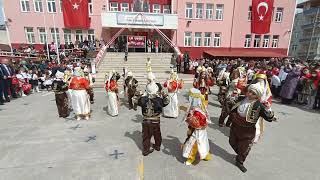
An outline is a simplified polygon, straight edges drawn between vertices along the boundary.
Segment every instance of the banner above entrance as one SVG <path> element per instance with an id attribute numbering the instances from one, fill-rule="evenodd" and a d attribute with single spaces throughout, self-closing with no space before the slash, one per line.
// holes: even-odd
<path id="1" fill-rule="evenodd" d="M 128 46 L 128 48 L 145 48 L 146 46 L 146 37 L 144 36 L 128 36 L 127 40 Z"/>
<path id="2" fill-rule="evenodd" d="M 163 26 L 164 24 L 164 16 L 162 15 L 153 14 L 145 15 L 149 22 L 145 22 L 147 21 L 143 19 L 142 16 L 138 16 L 138 13 L 117 13 L 117 24 L 122 25 L 145 25 L 149 26 L 151 25 L 150 23 L 154 24 L 156 26 Z"/>

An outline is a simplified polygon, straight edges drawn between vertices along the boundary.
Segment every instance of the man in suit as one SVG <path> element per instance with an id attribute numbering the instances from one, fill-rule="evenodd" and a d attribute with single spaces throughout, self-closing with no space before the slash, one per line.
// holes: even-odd
<path id="1" fill-rule="evenodd" d="M 11 95 L 13 98 L 17 98 L 16 92 L 15 91 L 12 85 L 12 76 L 14 75 L 14 71 L 12 67 L 9 64 L 9 60 L 7 59 L 3 59 L 1 66 L 1 69 L 4 75 L 3 78 L 4 84 L 3 82 L 4 89 L 3 91 L 5 99 L 8 102 L 10 102 L 9 93 L 9 89 L 11 93 Z"/>
<path id="2" fill-rule="evenodd" d="M 0 69 L 0 105 L 4 105 L 4 101 L 3 97 L 4 93 L 3 95 L 4 85 L 3 87 L 4 81 L 4 75 L 1 68 Z M 0 64 L 1 67 L 3 65 L 1 64 Z"/>

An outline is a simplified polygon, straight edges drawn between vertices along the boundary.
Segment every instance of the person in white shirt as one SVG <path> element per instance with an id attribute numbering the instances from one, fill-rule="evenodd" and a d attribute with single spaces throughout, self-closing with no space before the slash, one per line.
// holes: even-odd
<path id="1" fill-rule="evenodd" d="M 279 77 L 278 78 L 279 73 L 279 69 L 275 67 L 274 69 L 273 67 L 272 74 L 273 74 L 271 80 L 271 90 L 274 97 L 276 98 L 278 97 L 281 85 L 281 81 Z"/>

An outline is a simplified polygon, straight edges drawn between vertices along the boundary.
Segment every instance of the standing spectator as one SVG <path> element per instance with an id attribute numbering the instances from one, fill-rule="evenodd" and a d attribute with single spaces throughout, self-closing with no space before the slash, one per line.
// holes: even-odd
<path id="1" fill-rule="evenodd" d="M 151 47 L 152 43 L 150 39 L 148 39 L 147 43 L 147 47 L 148 53 L 151 53 Z"/>
<path id="2" fill-rule="evenodd" d="M 3 88 L 5 100 L 10 103 L 9 92 L 11 92 L 12 98 L 17 98 L 17 96 L 13 88 L 12 83 L 12 76 L 14 75 L 14 71 L 12 67 L 9 64 L 9 60 L 7 59 L 3 59 L 3 63 L 0 68 L 1 68 L 4 75 L 3 78 L 4 82 L 3 87 L 5 88 Z"/>
<path id="3" fill-rule="evenodd" d="M 183 57 L 184 63 L 184 73 L 187 74 L 189 69 L 189 54 L 186 52 Z"/>
<path id="4" fill-rule="evenodd" d="M 273 68 L 272 73 L 271 84 L 270 82 L 271 86 L 271 90 L 274 97 L 277 98 L 279 94 L 279 89 L 281 85 L 280 78 L 278 77 L 279 73 L 279 69 L 277 68 Z"/>
<path id="5" fill-rule="evenodd" d="M 39 89 L 39 81 L 38 72 L 35 68 L 35 70 L 32 70 L 31 79 L 30 78 L 30 83 L 32 86 L 32 93 L 36 92 L 40 92 Z"/>
<path id="6" fill-rule="evenodd" d="M 155 41 L 155 52 L 158 53 L 159 51 L 159 40 L 157 38 Z"/>
<path id="7" fill-rule="evenodd" d="M 171 63 L 171 69 L 172 69 L 176 68 L 177 64 L 177 62 L 176 58 L 174 54 L 172 54 L 171 60 L 170 65 Z"/>
<path id="8" fill-rule="evenodd" d="M 299 80 L 300 76 L 301 73 L 300 68 L 294 67 L 288 74 L 281 89 L 280 95 L 282 99 L 282 103 L 287 104 L 291 104 L 291 103 L 294 98 L 295 91 Z"/>
<path id="9" fill-rule="evenodd" d="M 3 98 L 4 94 L 3 90 L 4 92 L 4 74 L 1 68 L 0 69 L 0 105 L 4 105 L 4 99 Z M 1 63 L 0 65 L 1 67 Z"/>
<path id="10" fill-rule="evenodd" d="M 177 67 L 177 73 L 180 73 L 181 67 L 181 56 L 178 56 L 176 59 L 177 63 L 176 61 Z"/>
<path id="11" fill-rule="evenodd" d="M 128 59 L 128 48 L 125 48 L 125 54 L 124 61 L 127 61 Z"/>

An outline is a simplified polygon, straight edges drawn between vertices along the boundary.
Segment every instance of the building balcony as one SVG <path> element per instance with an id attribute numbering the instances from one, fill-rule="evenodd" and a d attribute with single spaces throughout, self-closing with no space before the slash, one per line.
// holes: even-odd
<path id="1" fill-rule="evenodd" d="M 305 23 L 303 26 L 302 24 L 302 29 L 305 29 L 303 30 L 307 29 L 311 29 L 315 27 L 318 28 L 320 28 L 320 22 L 309 22 Z"/>
<path id="2" fill-rule="evenodd" d="M 130 28 L 151 29 L 156 29 L 154 28 L 163 29 L 172 29 L 176 30 L 178 27 L 178 15 L 176 14 L 161 14 L 149 13 L 129 12 L 102 12 L 101 17 L 102 27 L 109 28 Z"/>
<path id="3" fill-rule="evenodd" d="M 309 8 L 311 9 L 305 10 L 304 9 L 303 14 L 307 16 L 312 16 L 317 14 L 318 13 L 318 9 L 319 9 L 319 14 L 320 12 L 320 8 Z"/>
<path id="4" fill-rule="evenodd" d="M 302 38 L 298 41 L 301 43 L 308 42 L 310 42 L 311 38 L 310 35 L 309 37 Z M 320 36 L 314 36 L 312 39 L 313 42 L 318 42 L 320 40 Z"/>

